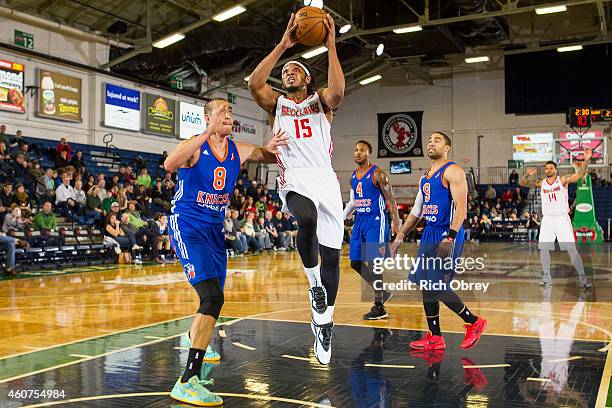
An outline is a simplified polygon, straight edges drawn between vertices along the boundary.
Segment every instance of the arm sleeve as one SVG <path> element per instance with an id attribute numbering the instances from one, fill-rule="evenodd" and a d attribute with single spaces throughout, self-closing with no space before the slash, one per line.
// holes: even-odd
<path id="1" fill-rule="evenodd" d="M 414 205 L 410 213 L 411 214 L 418 218 L 420 218 L 422 213 L 423 199 L 423 197 L 421 192 L 420 189 L 415 199 Z"/>
<path id="2" fill-rule="evenodd" d="M 356 205 L 355 202 L 354 192 L 352 188 L 351 187 L 350 194 L 350 198 L 344 210 L 344 219 L 346 219 L 351 215 L 354 210 Z"/>

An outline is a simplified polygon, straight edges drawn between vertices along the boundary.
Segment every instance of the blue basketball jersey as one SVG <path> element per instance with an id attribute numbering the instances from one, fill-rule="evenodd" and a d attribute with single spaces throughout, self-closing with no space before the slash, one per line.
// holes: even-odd
<path id="1" fill-rule="evenodd" d="M 428 178 L 427 173 L 423 175 L 420 181 L 420 190 L 423 197 L 423 203 L 422 214 L 426 220 L 426 226 L 431 227 L 449 227 L 455 211 L 455 208 L 449 188 L 443 184 L 443 178 L 444 172 L 447 168 L 455 163 L 449 162 L 444 165 Z"/>
<path id="2" fill-rule="evenodd" d="M 199 159 L 192 168 L 179 168 L 178 173 L 178 180 L 175 195 L 173 201 L 172 213 L 187 217 L 196 221 L 211 223 L 222 224 L 225 217 L 225 210 L 228 205 L 240 171 L 240 159 L 236 145 L 232 140 L 226 139 L 225 157 L 221 157 L 213 150 L 207 141 L 201 146 Z"/>
<path id="3" fill-rule="evenodd" d="M 384 197 L 379 187 L 374 184 L 374 172 L 378 166 L 373 164 L 369 170 L 362 176 L 358 178 L 356 169 L 353 173 L 351 181 L 351 187 L 354 193 L 355 201 L 355 215 L 358 216 L 370 215 L 385 216 L 386 204 Z"/>

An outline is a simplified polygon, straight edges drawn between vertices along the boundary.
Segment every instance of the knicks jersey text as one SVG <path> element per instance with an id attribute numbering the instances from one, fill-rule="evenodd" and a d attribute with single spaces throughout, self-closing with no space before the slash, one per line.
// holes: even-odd
<path id="1" fill-rule="evenodd" d="M 456 163 L 450 161 L 444 165 L 428 178 L 426 174 L 421 177 L 420 184 L 420 190 L 423 197 L 422 215 L 426 218 L 426 226 L 431 227 L 449 227 L 454 214 L 455 209 L 450 191 L 443 183 L 443 178 L 444 172 L 447 168 Z"/>
<path id="2" fill-rule="evenodd" d="M 356 216 L 365 215 L 374 215 L 385 216 L 386 202 L 378 186 L 374 185 L 374 172 L 378 166 L 373 164 L 362 177 L 357 177 L 357 171 L 354 171 L 351 180 L 351 187 L 354 193 L 355 203 L 355 212 Z"/>
<path id="3" fill-rule="evenodd" d="M 288 139 L 288 145 L 280 147 L 277 162 L 282 171 L 294 168 L 332 168 L 331 159 L 333 148 L 331 137 L 331 126 L 325 114 L 319 95 L 315 92 L 300 103 L 281 95 L 277 100 L 273 132 L 281 129 L 285 131 L 285 135 Z"/>
<path id="4" fill-rule="evenodd" d="M 200 157 L 194 166 L 190 168 L 179 168 L 178 173 L 178 179 L 176 191 L 172 204 L 172 213 L 196 220 L 208 223 L 222 223 L 225 217 L 225 210 L 229 203 L 240 169 L 240 159 L 236 145 L 232 140 L 226 139 L 225 156 L 219 156 L 211 147 L 208 141 L 204 143 L 200 149 Z"/>

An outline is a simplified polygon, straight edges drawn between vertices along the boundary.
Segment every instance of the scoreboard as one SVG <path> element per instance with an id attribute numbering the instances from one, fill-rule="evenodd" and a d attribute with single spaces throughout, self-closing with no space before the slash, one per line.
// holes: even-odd
<path id="1" fill-rule="evenodd" d="M 607 122 L 612 122 L 612 109 L 607 109 L 584 107 L 572 107 L 569 111 L 569 123 L 571 128 L 577 128 L 590 127 L 592 123 Z"/>

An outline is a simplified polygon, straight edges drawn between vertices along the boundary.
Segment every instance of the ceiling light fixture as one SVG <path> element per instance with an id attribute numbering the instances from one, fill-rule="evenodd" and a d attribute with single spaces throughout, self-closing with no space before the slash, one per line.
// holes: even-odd
<path id="1" fill-rule="evenodd" d="M 164 48 L 177 42 L 180 41 L 186 37 L 183 33 L 175 33 L 173 34 L 165 37 L 153 43 L 152 45 L 157 48 Z"/>
<path id="2" fill-rule="evenodd" d="M 395 28 L 394 27 L 393 32 L 397 34 L 402 34 L 406 33 L 422 31 L 423 27 L 420 25 L 412 25 L 410 26 L 401 27 Z"/>
<path id="3" fill-rule="evenodd" d="M 478 57 L 473 57 L 465 58 L 465 62 L 468 63 L 472 63 L 487 62 L 489 61 L 489 57 L 487 56 L 482 56 Z"/>
<path id="4" fill-rule="evenodd" d="M 541 15 L 555 13 L 563 12 L 567 11 L 567 7 L 564 5 L 558 5 L 560 6 L 555 6 L 536 8 L 535 10 L 536 14 Z"/>
<path id="5" fill-rule="evenodd" d="M 352 27 L 351 24 L 344 24 L 339 30 L 340 33 L 343 34 L 347 33 L 351 28 Z"/>
<path id="6" fill-rule="evenodd" d="M 364 79 L 360 81 L 359 82 L 360 85 L 366 85 L 381 79 L 383 77 L 379 74 L 378 74 L 371 77 Z"/>
<path id="7" fill-rule="evenodd" d="M 220 22 L 224 21 L 235 16 L 240 14 L 246 11 L 246 10 L 247 9 L 240 5 L 237 5 L 212 17 L 214 21 Z"/>
<path id="8" fill-rule="evenodd" d="M 375 52 L 377 56 L 381 56 L 383 54 L 384 50 L 385 47 L 383 43 L 380 43 L 377 47 Z"/>
<path id="9" fill-rule="evenodd" d="M 574 45 L 572 46 L 568 46 L 558 47 L 557 50 L 559 52 L 566 52 L 582 50 L 584 46 L 580 45 Z"/>
<path id="10" fill-rule="evenodd" d="M 326 52 L 329 50 L 324 46 L 323 47 L 319 47 L 303 54 L 302 57 L 306 59 L 309 59 L 316 56 Z"/>

